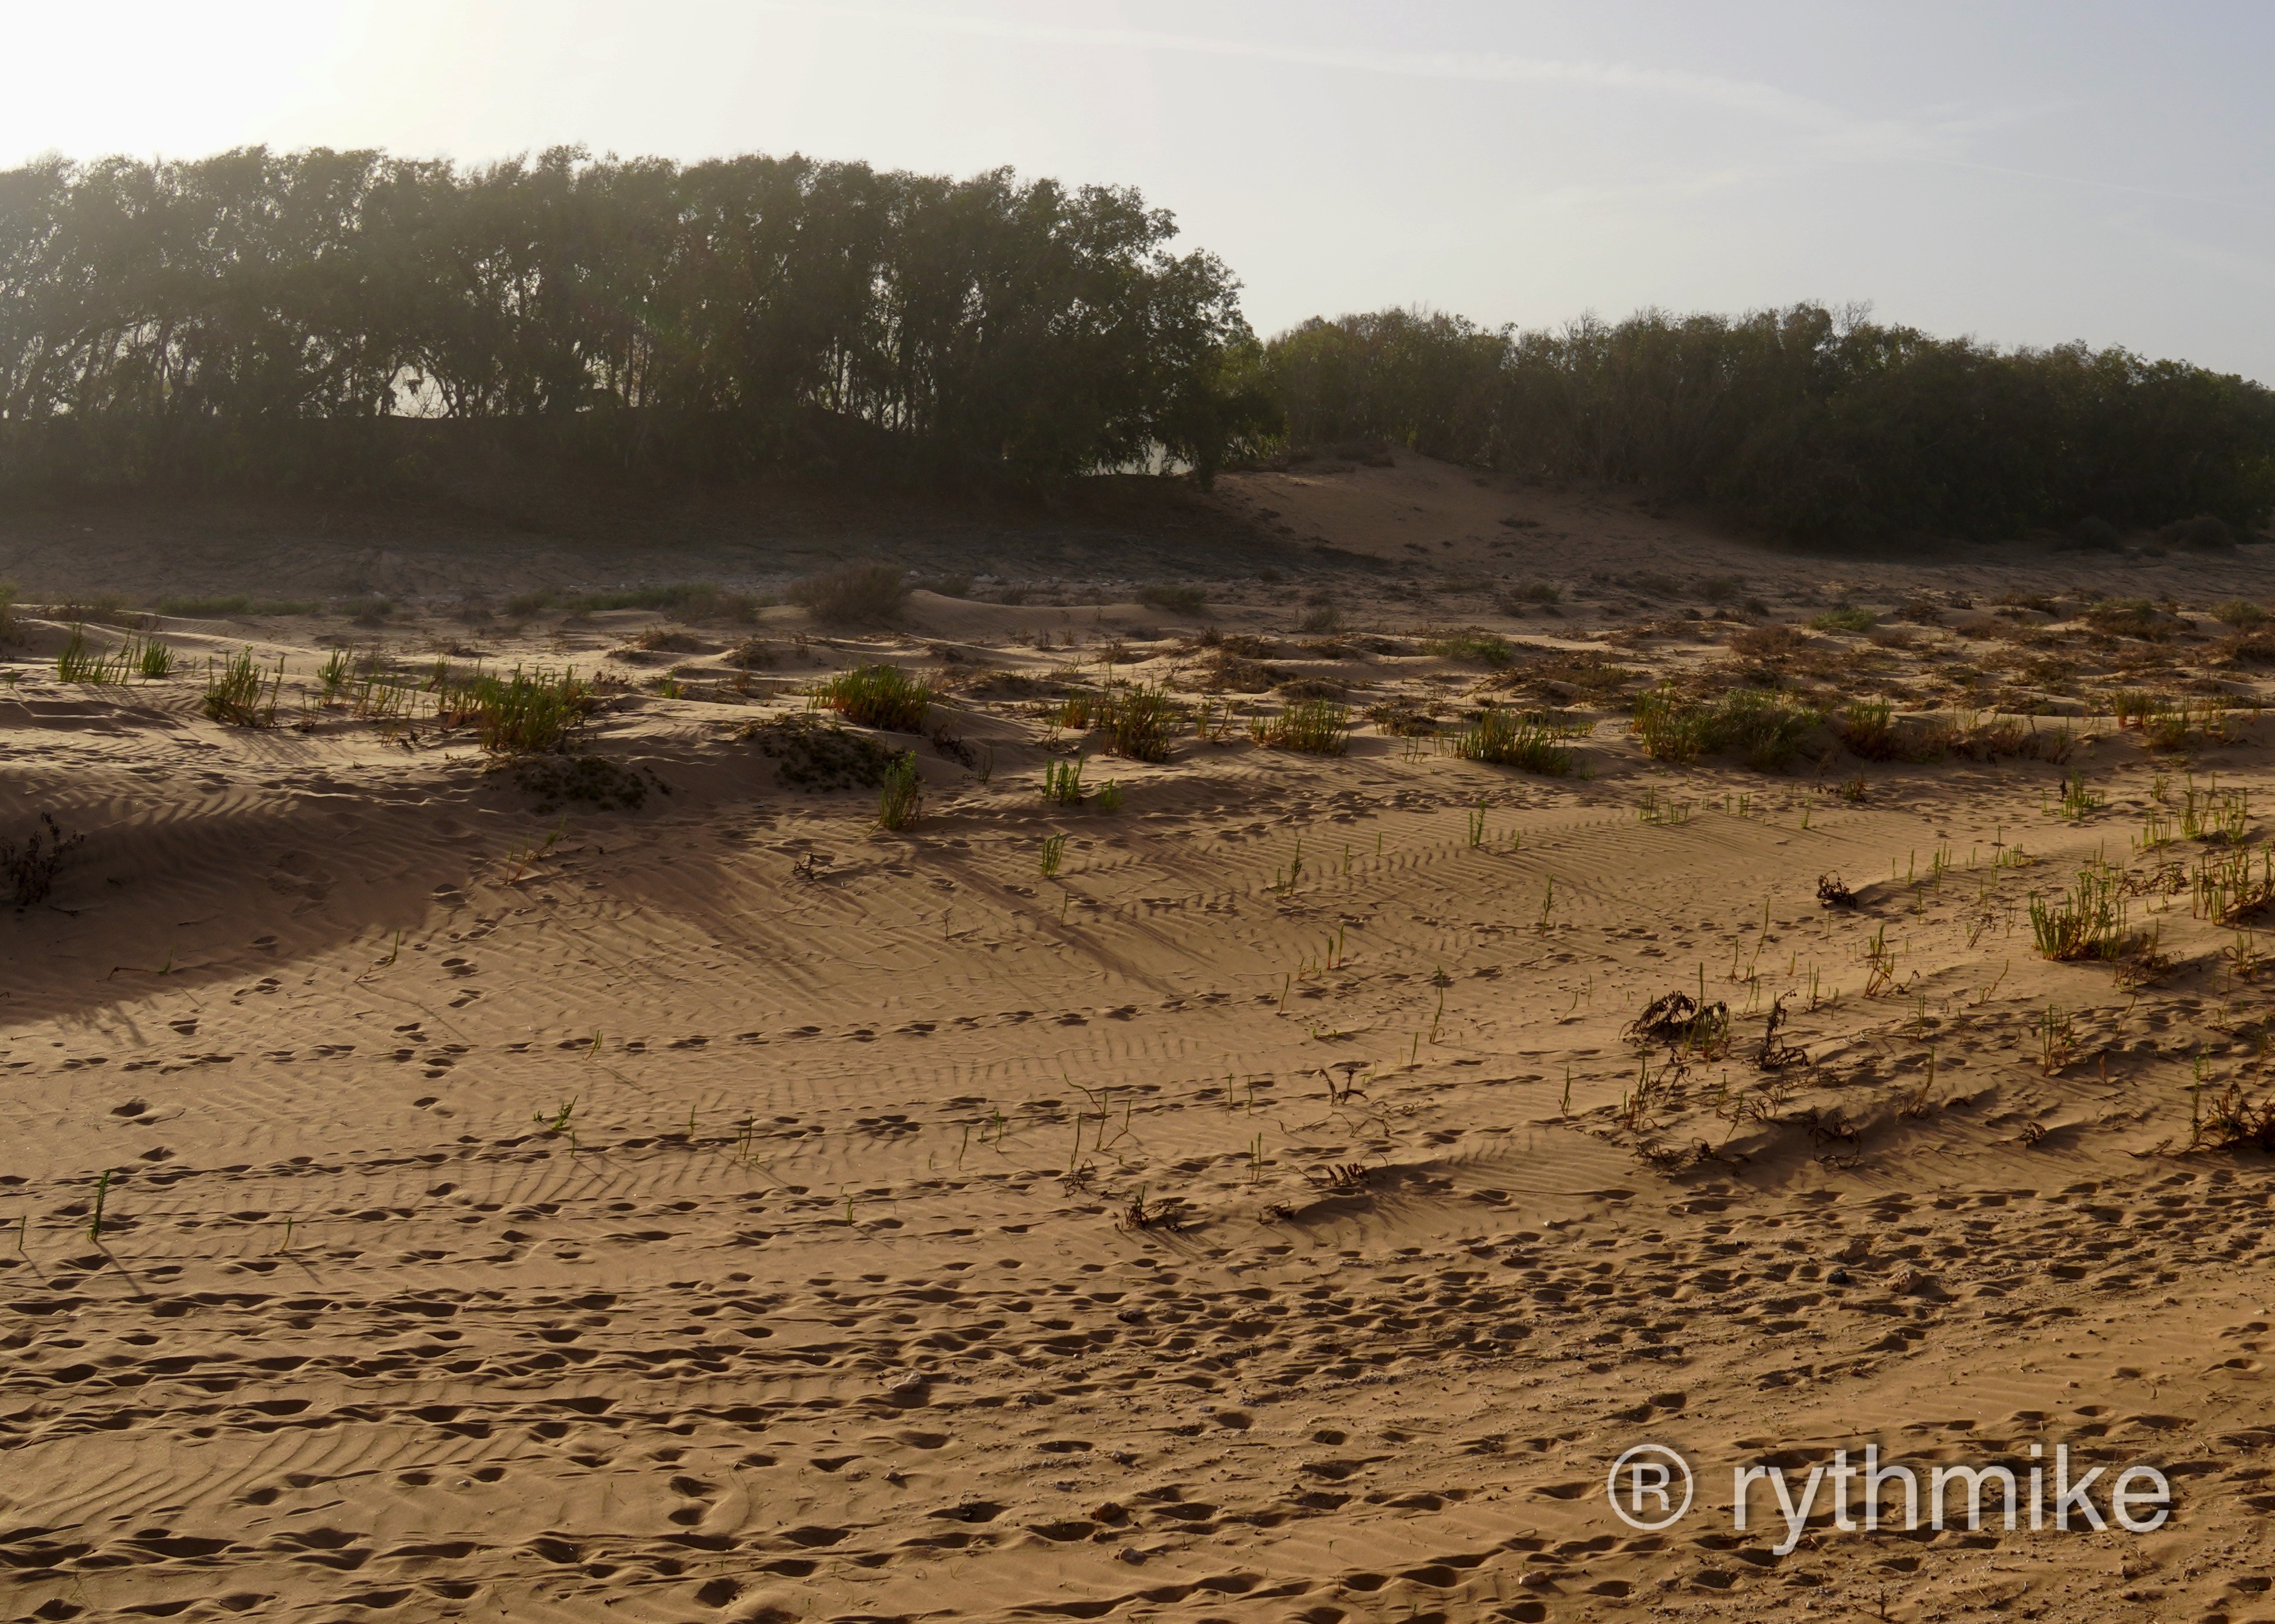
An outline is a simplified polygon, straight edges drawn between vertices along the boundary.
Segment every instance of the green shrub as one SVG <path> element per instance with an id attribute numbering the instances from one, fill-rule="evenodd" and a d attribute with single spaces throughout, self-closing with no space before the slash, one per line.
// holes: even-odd
<path id="1" fill-rule="evenodd" d="M 1652 758 L 1675 764 L 1689 764 L 1707 754 L 1735 750 L 1757 771 L 1783 770 L 1823 719 L 1819 714 L 1780 694 L 1752 689 L 1737 689 L 1712 702 L 1686 699 L 1666 688 L 1639 698 L 1630 728 Z"/>
<path id="2" fill-rule="evenodd" d="M 1426 634 L 1421 644 L 1425 652 L 1439 657 L 1497 668 L 1508 666 L 1515 658 L 1515 652 L 1508 640 L 1499 635 L 1470 629 Z"/>
<path id="3" fill-rule="evenodd" d="M 2268 613 L 2260 604 L 2248 601 L 2232 600 L 2221 603 L 2215 608 L 2214 614 L 2224 623 L 2243 630 L 2263 625 L 2269 618 Z"/>
<path id="4" fill-rule="evenodd" d="M 826 621 L 852 623 L 875 623 L 891 619 L 899 612 L 911 589 L 904 572 L 897 567 L 879 563 L 849 565 L 795 580 L 787 590 L 790 600 Z"/>
<path id="5" fill-rule="evenodd" d="M 835 674 L 816 688 L 814 700 L 817 706 L 834 710 L 856 725 L 903 733 L 921 733 L 933 693 L 928 686 L 895 666 L 876 663 Z"/>
<path id="6" fill-rule="evenodd" d="M 898 831 L 913 826 L 919 819 L 922 804 L 922 782 L 912 751 L 897 753 L 885 768 L 880 804 L 879 824 L 883 829 Z"/>
<path id="7" fill-rule="evenodd" d="M 572 668 L 556 675 L 542 667 L 532 674 L 518 668 L 505 677 L 478 672 L 471 676 L 436 684 L 436 720 L 443 727 L 473 726 L 484 748 L 494 755 L 508 756 L 548 753 L 560 749 L 597 707 L 598 698 L 588 683 L 578 677 Z"/>
<path id="8" fill-rule="evenodd" d="M 1348 705 L 1323 699 L 1292 702 L 1276 716 L 1255 718 L 1251 723 L 1251 737 L 1259 745 L 1307 753 L 1341 755 L 1346 751 L 1350 727 Z"/>
<path id="9" fill-rule="evenodd" d="M 1861 634 L 1871 630 L 1878 623 L 1876 618 L 1870 611 L 1843 604 L 1814 617 L 1808 623 L 1814 630 Z"/>
<path id="10" fill-rule="evenodd" d="M 1559 745 L 1557 730 L 1538 718 L 1518 716 L 1498 707 L 1488 707 L 1473 721 L 1447 740 L 1447 748 L 1464 759 L 1561 777 L 1569 773 L 1576 762 L 1575 753 Z"/>
<path id="11" fill-rule="evenodd" d="M 1197 585 L 1162 585 L 1145 587 L 1138 593 L 1138 602 L 1167 612 L 1187 616 L 1197 616 L 1202 612 L 1208 600 L 1207 590 Z"/>
<path id="12" fill-rule="evenodd" d="M 1183 713 L 1164 687 L 1133 685 L 1107 692 L 1096 706 L 1092 724 L 1104 733 L 1106 746 L 1113 753 L 1141 761 L 1160 762 L 1168 759 L 1172 735 L 1183 727 Z"/>
<path id="13" fill-rule="evenodd" d="M 230 725 L 262 729 L 274 727 L 283 662 L 280 655 L 274 673 L 270 673 L 254 661 L 250 646 L 218 668 L 208 666 L 208 680 L 202 706 L 208 718 Z"/>

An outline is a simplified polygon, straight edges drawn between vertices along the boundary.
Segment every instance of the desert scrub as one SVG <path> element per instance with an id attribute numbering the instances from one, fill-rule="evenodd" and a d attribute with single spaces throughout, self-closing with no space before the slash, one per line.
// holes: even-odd
<path id="1" fill-rule="evenodd" d="M 64 837 L 51 813 L 41 814 L 42 829 L 36 829 L 20 844 L 11 840 L 0 840 L 0 887 L 7 890 L 19 908 L 29 907 L 45 900 L 51 892 L 54 878 L 65 858 L 85 840 L 83 834 Z"/>
<path id="2" fill-rule="evenodd" d="M 885 769 L 896 753 L 867 735 L 856 733 L 807 714 L 795 714 L 748 723 L 738 736 L 777 763 L 778 776 L 784 784 L 812 792 L 881 786 Z"/>
<path id="3" fill-rule="evenodd" d="M 817 707 L 833 710 L 857 725 L 893 732 L 921 733 L 934 691 L 895 666 L 877 663 L 832 675 L 815 689 L 812 701 Z"/>
<path id="4" fill-rule="evenodd" d="M 1814 617 L 1809 623 L 1813 630 L 1861 634 L 1869 631 L 1877 623 L 1876 617 L 1869 611 L 1851 606 L 1840 605 Z"/>
<path id="5" fill-rule="evenodd" d="M 1446 741 L 1446 747 L 1462 758 L 1549 775 L 1564 776 L 1571 771 L 1576 760 L 1575 753 L 1558 744 L 1558 730 L 1540 718 L 1517 715 L 1495 706 L 1489 706 L 1478 717 Z"/>
<path id="6" fill-rule="evenodd" d="M 1208 601 L 1208 593 L 1201 586 L 1188 585 L 1156 585 L 1141 589 L 1137 595 L 1138 602 L 1148 607 L 1186 616 L 1198 616 Z"/>
<path id="7" fill-rule="evenodd" d="M 1132 759 L 1156 763 L 1168 759 L 1171 737 L 1184 723 L 1183 713 L 1164 687 L 1137 684 L 1107 692 L 1098 704 L 1092 725 L 1102 734 L 1108 752 Z"/>
<path id="8" fill-rule="evenodd" d="M 1735 690 L 1714 701 L 1690 700 L 1664 688 L 1638 698 L 1630 729 L 1653 759 L 1675 764 L 1693 763 L 1704 755 L 1735 750 L 1757 771 L 1782 771 L 1824 719 L 1818 713 L 1780 694 L 1751 689 Z"/>
<path id="9" fill-rule="evenodd" d="M 480 673 L 436 684 L 435 715 L 438 725 L 447 728 L 473 725 L 483 747 L 494 755 L 542 754 L 558 751 L 599 706 L 592 684 L 579 678 L 572 668 L 556 674 L 541 667 L 532 674 L 518 667 L 506 677 Z"/>
<path id="10" fill-rule="evenodd" d="M 1291 702 L 1276 716 L 1257 718 L 1251 722 L 1251 737 L 1260 746 L 1315 754 L 1339 755 L 1346 751 L 1350 728 L 1349 706 L 1325 699 Z"/>
<path id="11" fill-rule="evenodd" d="M 1505 638 L 1470 628 L 1426 634 L 1420 642 L 1423 652 L 1438 657 L 1499 668 L 1509 665 L 1515 657 L 1515 651 Z"/>
<path id="12" fill-rule="evenodd" d="M 2064 963 L 2090 958 L 2115 959 L 2123 950 L 2127 909 L 2120 874 L 2114 869 L 2098 865 L 2081 871 L 2076 887 L 2052 902 L 2034 894 L 2029 903 L 2035 949 L 2044 958 Z"/>
<path id="13" fill-rule="evenodd" d="M 587 754 L 572 758 L 540 757 L 524 759 L 514 766 L 514 782 L 518 788 L 538 798 L 534 809 L 541 816 L 561 810 L 564 803 L 575 802 L 601 810 L 636 811 L 645 803 L 650 784 L 662 788 L 652 774 L 621 766 L 597 755 Z"/>
<path id="14" fill-rule="evenodd" d="M 888 564 L 850 564 L 793 581 L 786 592 L 790 601 L 826 621 L 852 623 L 873 623 L 894 618 L 912 589 L 903 570 Z"/>
<path id="15" fill-rule="evenodd" d="M 1862 759 L 1878 761 L 1929 762 L 1943 759 L 1952 750 L 1954 729 L 1948 721 L 1933 721 L 1910 730 L 1902 726 L 1890 702 L 1884 700 L 1852 700 L 1831 722 L 1832 729 L 1851 752 Z"/>
<path id="16" fill-rule="evenodd" d="M 273 674 L 255 661 L 248 646 L 237 656 L 215 668 L 209 663 L 203 709 L 208 718 L 229 725 L 261 729 L 274 727 L 283 662 L 280 654 Z"/>
<path id="17" fill-rule="evenodd" d="M 880 797 L 879 827 L 896 832 L 914 826 L 922 813 L 923 786 L 913 752 L 903 752 L 895 754 L 884 768 Z"/>

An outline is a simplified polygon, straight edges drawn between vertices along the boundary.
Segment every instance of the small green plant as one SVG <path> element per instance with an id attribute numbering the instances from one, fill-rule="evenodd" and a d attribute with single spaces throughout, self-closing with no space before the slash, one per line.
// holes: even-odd
<path id="1" fill-rule="evenodd" d="M 1292 701 L 1277 716 L 1255 718 L 1251 724 L 1251 736 L 1259 746 L 1324 755 L 1341 755 L 1347 749 L 1350 728 L 1348 705 L 1326 699 Z"/>
<path id="2" fill-rule="evenodd" d="M 74 623 L 72 627 L 69 640 L 58 657 L 57 668 L 58 678 L 66 683 L 84 684 L 102 684 L 111 681 L 109 663 L 105 657 L 88 645 L 83 625 Z"/>
<path id="3" fill-rule="evenodd" d="M 2060 806 L 2062 815 L 2073 822 L 2081 821 L 2086 815 L 2105 804 L 2105 797 L 2088 788 L 2081 774 L 2074 772 L 2065 777 Z"/>
<path id="4" fill-rule="evenodd" d="M 175 667 L 176 658 L 170 647 L 164 644 L 145 638 L 134 651 L 135 670 L 137 675 L 147 680 L 160 680 L 170 676 Z"/>
<path id="5" fill-rule="evenodd" d="M 1068 837 L 1064 833 L 1046 836 L 1041 842 L 1040 859 L 1040 872 L 1045 879 L 1055 876 L 1060 869 Z"/>
<path id="6" fill-rule="evenodd" d="M 1808 623 L 1813 630 L 1861 634 L 1869 631 L 1877 623 L 1876 617 L 1869 611 L 1848 605 L 1840 605 L 1812 618 Z"/>
<path id="7" fill-rule="evenodd" d="M 273 674 L 255 661 L 249 646 L 238 655 L 216 668 L 209 663 L 203 709 L 208 718 L 229 725 L 257 729 L 271 728 L 276 724 L 276 701 L 283 675 L 283 657 L 280 654 Z"/>
<path id="8" fill-rule="evenodd" d="M 1069 806 L 1080 805 L 1083 797 L 1081 780 L 1085 759 L 1078 754 L 1072 761 L 1056 760 L 1047 761 L 1043 792 L 1046 801 Z"/>
<path id="9" fill-rule="evenodd" d="M 922 804 L 922 782 L 913 752 L 903 752 L 896 756 L 885 769 L 881 789 L 878 822 L 881 828 L 896 831 L 911 827 L 920 817 Z"/>
<path id="10" fill-rule="evenodd" d="M 1099 703 L 1092 723 L 1103 733 L 1106 748 L 1112 753 L 1136 760 L 1160 762 L 1168 759 L 1172 735 L 1183 725 L 1180 709 L 1164 687 L 1133 685 L 1109 691 Z"/>
<path id="11" fill-rule="evenodd" d="M 2124 944 L 2127 909 L 2120 876 L 2116 870 L 2097 865 L 2081 871 L 2077 885 L 2054 902 L 2034 894 L 2029 903 L 2034 945 L 2040 956 L 2060 963 L 2090 958 L 2113 959 L 2120 956 Z"/>
<path id="12" fill-rule="evenodd" d="M 336 648 L 319 669 L 318 674 L 323 702 L 336 702 L 350 679 L 352 669 L 352 662 L 347 649 Z"/>
<path id="13" fill-rule="evenodd" d="M 1497 706 L 1487 706 L 1471 723 L 1446 740 L 1446 747 L 1461 758 L 1549 775 L 1564 776 L 1573 769 L 1576 755 L 1557 743 L 1557 731 L 1542 719 L 1515 715 Z"/>
<path id="14" fill-rule="evenodd" d="M 1515 650 L 1506 638 L 1493 633 L 1470 629 L 1432 632 L 1421 640 L 1424 652 L 1439 657 L 1495 668 L 1506 667 L 1515 659 Z"/>
<path id="15" fill-rule="evenodd" d="M 874 663 L 833 675 L 814 690 L 813 702 L 816 707 L 832 709 L 856 725 L 897 732 L 921 733 L 934 692 L 925 684 L 894 666 Z"/>
<path id="16" fill-rule="evenodd" d="M 95 1189 L 88 1235 L 91 1242 L 99 1242 L 101 1235 L 108 1190 L 112 1181 L 112 1171 L 107 1168 L 101 1172 Z"/>
<path id="17" fill-rule="evenodd" d="M 473 725 L 485 749 L 494 755 L 510 756 L 546 753 L 559 750 L 597 707 L 599 700 L 590 684 L 578 677 L 573 668 L 556 674 L 541 668 L 532 673 L 518 668 L 506 678 L 481 673 L 445 684 L 435 699 L 436 722 L 444 727 Z M 402 688 L 393 688 L 386 706 L 367 704 L 390 685 L 374 683 L 368 676 L 356 706 L 357 714 L 383 717 L 398 713 L 406 702 Z"/>
<path id="18" fill-rule="evenodd" d="M 1118 812 L 1123 804 L 1124 792 L 1118 781 L 1110 779 L 1097 791 L 1093 801 L 1097 810 L 1109 814 Z"/>

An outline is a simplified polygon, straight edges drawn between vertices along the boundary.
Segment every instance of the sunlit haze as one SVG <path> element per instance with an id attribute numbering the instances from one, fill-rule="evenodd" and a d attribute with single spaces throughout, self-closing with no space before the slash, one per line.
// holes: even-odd
<path id="1" fill-rule="evenodd" d="M 2032 345 L 2082 337 L 2275 380 L 2275 140 L 2264 70 L 2275 57 L 2275 10 L 2263 5 L 1903 5 L 1051 4 L 497 0 L 19 7 L 9 23 L 10 94 L 0 103 L 0 162 L 45 154 L 192 157 L 239 144 L 369 146 L 475 162 L 560 144 L 686 159 L 756 149 L 958 174 L 1009 164 L 1024 174 L 1135 185 L 1242 276 L 1250 321 L 1266 334 L 1312 313 L 1421 303 L 1493 323 L 1556 324 L 1583 311 L 1738 309 L 1803 298 L 1871 304 L 1880 319 Z"/>

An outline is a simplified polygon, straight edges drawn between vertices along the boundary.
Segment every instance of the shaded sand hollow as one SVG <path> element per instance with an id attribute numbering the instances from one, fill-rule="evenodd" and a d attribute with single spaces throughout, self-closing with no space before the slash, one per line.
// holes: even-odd
<path id="1" fill-rule="evenodd" d="M 580 531 L 323 517 L 27 512 L 0 533 L 0 570 L 24 589 L 0 693 L 0 836 L 83 835 L 45 899 L 0 918 L 0 1619 L 644 1620 L 2233 1619 L 2271 1618 L 2268 1157 L 2228 1133 L 2268 1089 L 2262 919 L 2196 885 L 2240 850 L 2259 874 L 2275 791 L 2258 701 L 2266 553 L 2075 555 L 2019 544 L 1919 565 L 1777 555 L 1616 497 L 1525 487 L 1405 458 L 1248 475 L 1121 532 L 1092 516 L 984 516 L 915 540 L 892 522 L 721 517 L 641 548 Z M 2175 1503 L 2158 1530 L 1841 1530 L 1822 1503 L 1790 1550 L 1765 1499 L 1732 1527 L 1734 1466 L 1809 1467 L 1868 1444 L 1909 1463 L 2158 1465 Z M 1780 768 L 1651 759 L 1629 726 L 1634 699 L 1665 678 L 1693 696 L 1773 682 L 1827 711 L 1886 699 L 1900 742 L 1872 760 L 1818 726 Z M 604 674 L 575 771 L 497 764 L 418 699 L 435 661 Z M 752 594 L 853 555 L 942 577 L 869 630 L 738 601 L 612 608 L 563 594 L 699 578 Z M 877 661 L 939 683 L 925 735 L 832 734 L 844 789 L 790 724 L 828 672 Z M 2092 864 L 2126 908 L 2121 963 L 2040 957 L 2029 913 Z M 1184 711 L 1165 762 L 1118 759 L 1063 706 L 1126 681 L 1167 683 Z M 1628 1527 L 1603 1493 L 1612 1459 L 1651 1440 L 1697 1463 L 1697 1505 L 1661 1533 Z M 1561 776 L 1462 759 L 1442 743 L 1485 703 L 1553 714 L 1574 755 Z M 283 675 L 277 727 L 227 727 L 203 714 L 207 662 L 246 648 Z M 140 633 L 175 652 L 172 676 L 104 684 L 59 680 L 72 621 L 97 652 Z M 1340 756 L 1258 745 L 1248 721 L 1341 696 L 1356 727 Z M 924 815 L 888 834 L 851 736 L 915 752 Z M 1630 1038 L 1645 1004 L 1672 992 L 1728 1006 L 1728 1031 Z M 395 715 L 316 675 L 338 653 L 406 696 Z M 1082 753 L 1085 804 L 1046 802 L 1044 768 Z"/>

